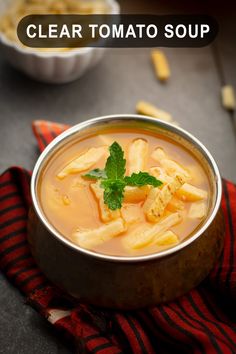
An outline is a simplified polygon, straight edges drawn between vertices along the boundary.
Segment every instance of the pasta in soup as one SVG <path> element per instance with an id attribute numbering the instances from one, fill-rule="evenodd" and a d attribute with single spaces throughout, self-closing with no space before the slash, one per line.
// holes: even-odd
<path id="1" fill-rule="evenodd" d="M 199 160 L 181 145 L 160 135 L 156 135 L 143 130 L 115 130 L 111 129 L 96 135 L 89 136 L 72 143 L 53 155 L 43 170 L 39 181 L 38 190 L 42 209 L 49 222 L 66 238 L 80 247 L 99 253 L 118 256 L 134 256 L 155 253 L 177 245 L 196 231 L 204 221 L 208 213 L 210 188 L 208 178 Z"/>

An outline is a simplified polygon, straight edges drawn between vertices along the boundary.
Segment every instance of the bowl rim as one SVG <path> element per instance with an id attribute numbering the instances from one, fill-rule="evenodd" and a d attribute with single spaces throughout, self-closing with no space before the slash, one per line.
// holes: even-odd
<path id="1" fill-rule="evenodd" d="M 77 124 L 66 130 L 52 141 L 44 150 L 39 157 L 32 172 L 31 185 L 30 187 L 33 207 L 39 219 L 50 233 L 58 240 L 65 245 L 86 256 L 88 256 L 105 261 L 120 262 L 139 262 L 155 260 L 171 255 L 185 248 L 192 243 L 206 231 L 215 218 L 220 207 L 222 195 L 222 182 L 218 166 L 214 159 L 204 144 L 199 141 L 196 137 L 182 128 L 173 125 L 164 121 L 147 116 L 134 114 L 117 114 L 93 118 Z M 118 120 L 137 120 L 149 123 L 155 123 L 171 132 L 175 133 L 195 144 L 200 149 L 207 161 L 213 173 L 216 190 L 215 204 L 207 220 L 200 228 L 184 241 L 168 249 L 155 253 L 136 256 L 116 256 L 99 253 L 83 248 L 69 240 L 58 231 L 53 226 L 46 217 L 39 205 L 39 200 L 37 197 L 37 183 L 41 168 L 44 162 L 57 146 L 63 141 L 77 133 L 98 123 L 105 123 L 109 121 L 116 121 Z"/>
<path id="2" fill-rule="evenodd" d="M 0 44 L 4 45 L 13 49 L 19 52 L 24 55 L 32 55 L 36 57 L 44 59 L 51 58 L 63 58 L 76 56 L 86 54 L 96 49 L 100 49 L 101 50 L 105 48 L 88 47 L 72 48 L 71 49 L 67 51 L 51 52 L 45 52 L 38 50 L 35 48 L 21 46 L 16 42 L 14 42 L 8 39 L 3 32 L 0 31 Z M 107 3 L 111 8 L 109 12 L 109 14 L 117 14 L 117 16 L 120 12 L 120 6 L 117 0 L 105 0 Z"/>

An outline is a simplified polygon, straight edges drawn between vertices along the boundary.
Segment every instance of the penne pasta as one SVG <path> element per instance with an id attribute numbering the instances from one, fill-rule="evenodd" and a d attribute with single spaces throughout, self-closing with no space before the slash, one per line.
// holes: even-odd
<path id="1" fill-rule="evenodd" d="M 157 77 L 160 81 L 167 81 L 170 77 L 170 70 L 168 62 L 166 56 L 163 51 L 157 50 L 152 50 L 151 55 L 152 60 L 154 67 L 155 72 Z"/>
<path id="2" fill-rule="evenodd" d="M 177 174 L 181 174 L 182 175 L 188 180 L 192 179 L 191 178 L 191 176 L 189 172 L 183 167 L 180 164 L 169 158 L 168 157 L 164 150 L 162 148 L 158 147 L 153 152 L 151 156 L 154 160 L 158 162 L 168 175 L 173 176 Z"/>
<path id="3" fill-rule="evenodd" d="M 105 154 L 108 148 L 104 147 L 99 147 L 97 148 L 91 148 L 86 152 L 81 155 L 77 158 L 68 164 L 63 170 L 58 173 L 57 177 L 60 179 L 66 178 L 65 177 L 70 174 L 73 174 L 84 171 L 90 168 L 102 158 Z"/>
<path id="4" fill-rule="evenodd" d="M 155 198 L 151 204 L 146 208 L 145 209 L 146 216 L 149 222 L 157 222 L 164 213 L 165 210 L 167 206 L 176 192 L 185 182 L 185 181 L 184 177 L 180 175 L 176 175 L 173 179 L 173 181 L 165 185 L 157 194 Z"/>
<path id="5" fill-rule="evenodd" d="M 184 201 L 191 202 L 195 202 L 201 200 L 203 200 L 207 198 L 208 194 L 206 191 L 196 187 L 190 184 L 186 183 L 180 188 L 180 189 L 176 191 L 176 196 Z"/>
<path id="6" fill-rule="evenodd" d="M 118 219 L 111 221 L 111 222 L 97 228 L 96 229 L 88 230 L 81 231 L 79 230 L 72 234 L 71 239 L 77 244 L 82 247 L 89 249 L 99 245 L 107 241 L 120 234 L 126 230 L 126 227 L 124 222 L 122 218 L 118 218 Z"/>
<path id="7" fill-rule="evenodd" d="M 129 172 L 130 176 L 133 173 L 137 173 L 141 171 L 145 171 L 146 169 L 146 164 L 148 152 L 148 144 L 146 140 L 142 139 L 135 139 L 137 140 L 133 140 L 129 147 L 128 154 L 128 164 Z"/>
<path id="8" fill-rule="evenodd" d="M 163 149 L 159 147 L 157 148 L 152 152 L 151 157 L 156 161 L 160 163 L 162 160 L 167 158 L 167 156 Z"/>
<path id="9" fill-rule="evenodd" d="M 177 174 L 184 176 L 186 180 L 190 180 L 191 178 L 191 177 L 187 170 L 173 160 L 169 159 L 162 159 L 160 162 L 161 165 L 167 173 L 168 174 L 171 176 L 173 176 Z"/>
<path id="10" fill-rule="evenodd" d="M 154 239 L 152 243 L 153 245 L 162 246 L 172 246 L 179 243 L 179 240 L 176 234 L 173 232 L 169 230 L 163 233 L 164 234 L 159 234 L 154 237 Z"/>
<path id="11" fill-rule="evenodd" d="M 159 167 L 151 167 L 149 171 L 151 175 L 152 175 L 158 179 L 164 184 L 169 183 L 173 180 L 173 177 L 171 177 L 165 173 L 164 169 L 163 169 Z"/>
<path id="12" fill-rule="evenodd" d="M 158 188 L 151 188 L 150 192 L 149 192 L 146 200 L 143 205 L 143 210 L 145 214 L 148 210 L 149 210 L 151 206 L 154 202 L 160 192 L 160 189 Z"/>
<path id="13" fill-rule="evenodd" d="M 144 247 L 151 244 L 156 236 L 160 234 L 162 234 L 170 228 L 175 225 L 181 220 L 181 216 L 177 213 L 175 213 L 168 216 L 155 225 L 148 228 L 143 229 L 139 229 L 134 232 L 128 236 L 124 238 L 124 245 L 126 248 L 135 249 L 143 248 Z"/>
<path id="14" fill-rule="evenodd" d="M 234 111 L 236 107 L 235 95 L 233 87 L 229 85 L 226 85 L 222 87 L 222 92 L 221 90 L 222 96 L 222 101 L 223 107 L 227 109 L 227 110 Z"/>
<path id="15" fill-rule="evenodd" d="M 173 119 L 171 115 L 167 112 L 158 108 L 151 104 L 147 102 L 143 101 L 139 101 L 136 106 L 136 110 L 138 114 L 149 116 L 168 122 L 173 122 Z"/>
<path id="16" fill-rule="evenodd" d="M 179 211 L 184 209 L 185 206 L 183 201 L 175 197 L 173 197 L 170 202 L 169 202 L 167 206 L 167 210 L 173 212 Z"/>

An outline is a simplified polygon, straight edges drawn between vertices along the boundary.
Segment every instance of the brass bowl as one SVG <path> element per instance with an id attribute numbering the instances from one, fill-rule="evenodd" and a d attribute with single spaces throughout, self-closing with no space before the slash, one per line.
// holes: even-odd
<path id="1" fill-rule="evenodd" d="M 161 121 L 148 117 L 136 115 L 113 115 L 94 119 L 78 124 L 57 137 L 44 151 L 39 158 L 34 169 L 31 182 L 31 190 L 33 206 L 29 215 L 28 236 L 32 252 L 39 266 L 50 280 L 69 294 L 83 302 L 103 307 L 127 310 L 150 306 L 172 300 L 188 291 L 200 283 L 208 274 L 217 260 L 223 248 L 224 234 L 224 224 L 220 206 L 222 191 L 221 179 L 218 168 L 213 158 L 206 148 L 194 137 L 182 129 Z M 186 239 L 176 246 L 157 253 L 142 256 L 128 257 L 113 256 L 97 253 L 79 247 L 60 234 L 49 222 L 41 209 L 37 193 L 38 180 L 45 165 L 52 155 L 74 140 L 86 134 L 94 134 L 102 130 L 110 130 L 111 126 L 118 127 L 140 129 L 160 134 L 168 137 L 182 145 L 199 159 L 209 177 L 211 193 L 211 199 L 209 213 L 206 219 L 199 229 Z"/>

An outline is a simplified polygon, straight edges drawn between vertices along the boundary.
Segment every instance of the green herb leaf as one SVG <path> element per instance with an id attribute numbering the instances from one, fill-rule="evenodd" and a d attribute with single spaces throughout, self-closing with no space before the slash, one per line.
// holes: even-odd
<path id="1" fill-rule="evenodd" d="M 104 203 L 108 206 L 110 210 L 116 210 L 121 208 L 124 197 L 124 190 L 127 185 L 141 187 L 141 186 L 150 185 L 157 187 L 161 186 L 162 182 L 157 179 L 146 172 L 133 173 L 131 176 L 125 176 L 126 166 L 126 161 L 124 157 L 124 153 L 120 145 L 116 141 L 109 147 L 110 155 L 106 162 L 105 169 L 95 169 L 89 172 L 85 175 L 83 177 L 89 178 L 95 180 L 101 179 L 101 183 L 100 185 L 104 190 Z"/>
<path id="2" fill-rule="evenodd" d="M 124 179 L 116 179 L 118 180 L 110 179 L 103 179 L 101 182 L 101 187 L 105 189 L 107 188 L 111 188 L 116 189 L 114 188 L 120 189 L 124 188 L 126 185 L 126 181 L 125 183 Z"/>
<path id="3" fill-rule="evenodd" d="M 125 165 L 126 167 L 126 161 L 124 158 L 124 153 L 120 145 L 116 142 L 115 142 L 109 147 L 110 155 L 108 158 L 106 163 L 105 170 L 107 178 L 116 180 L 124 178 L 124 175 L 126 170 Z"/>
<path id="4" fill-rule="evenodd" d="M 124 181 L 125 180 L 117 179 L 119 180 L 106 179 L 101 182 L 101 187 L 104 188 L 104 203 L 107 204 L 110 210 L 116 210 L 121 208 L 124 197 L 124 190 L 126 185 Z"/>
<path id="5" fill-rule="evenodd" d="M 132 173 L 132 175 L 131 176 L 127 176 L 123 179 L 126 183 L 126 185 L 139 187 L 147 185 L 151 185 L 155 187 L 158 187 L 162 185 L 163 183 L 159 180 L 149 174 L 150 173 L 144 172 L 141 172 L 137 173 Z"/>
<path id="6" fill-rule="evenodd" d="M 100 169 L 96 169 L 92 170 L 86 174 L 82 176 L 90 179 L 103 179 L 107 177 L 105 171 Z"/>

